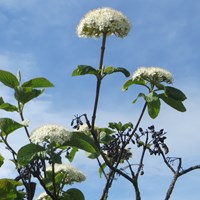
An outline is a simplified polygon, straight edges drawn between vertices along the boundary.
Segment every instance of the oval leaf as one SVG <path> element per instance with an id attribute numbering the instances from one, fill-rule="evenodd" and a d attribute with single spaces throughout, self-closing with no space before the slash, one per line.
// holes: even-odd
<path id="1" fill-rule="evenodd" d="M 143 80 L 135 80 L 129 79 L 128 82 L 127 80 L 123 86 L 122 90 L 124 91 L 128 90 L 128 88 L 132 85 L 136 84 L 139 85 L 144 85 L 142 86 L 146 85 L 146 82 Z"/>
<path id="2" fill-rule="evenodd" d="M 91 153 L 97 153 L 97 155 L 99 155 L 98 150 L 98 149 L 95 144 L 92 138 L 88 136 L 82 132 L 72 132 L 72 134 L 70 140 L 65 142 L 63 145 L 64 146 L 69 146 L 78 148 Z"/>
<path id="3" fill-rule="evenodd" d="M 69 194 L 69 200 L 85 200 L 85 198 L 82 192 L 78 189 L 74 188 L 71 188 L 67 190 L 66 193 L 68 194 L 67 197 Z M 63 200 L 65 199 L 64 197 Z"/>
<path id="4" fill-rule="evenodd" d="M 129 77 L 130 75 L 130 73 L 127 69 L 119 67 L 117 68 L 115 68 L 111 66 L 110 66 L 106 68 L 105 68 L 103 72 L 104 72 L 105 75 L 114 73 L 119 72 L 123 73 L 126 77 Z"/>
<path id="5" fill-rule="evenodd" d="M 19 149 L 17 156 L 17 158 L 19 165 L 24 166 L 28 165 L 29 163 L 37 157 L 39 157 L 45 153 L 45 148 L 36 144 L 31 143 L 29 144 L 28 144 Z"/>
<path id="6" fill-rule="evenodd" d="M 18 123 L 18 122 L 15 121 L 9 118 L 0 118 L 0 128 L 3 133 L 3 135 L 7 135 L 20 128 L 24 126 L 23 125 Z"/>
<path id="7" fill-rule="evenodd" d="M 168 86 L 166 86 L 165 89 L 165 94 L 166 96 L 179 101 L 183 101 L 187 98 L 184 93 L 180 90 L 176 88 Z"/>
<path id="8" fill-rule="evenodd" d="M 54 87 L 54 86 L 48 79 L 41 77 L 37 77 L 39 78 L 35 78 L 28 81 L 22 84 L 22 87 L 26 87 L 37 88 L 43 88 Z"/>
<path id="9" fill-rule="evenodd" d="M 33 99 L 34 98 L 38 97 L 40 95 L 44 92 L 44 89 L 39 90 L 37 89 L 33 89 L 29 87 L 17 87 L 15 90 L 15 95 L 16 101 L 17 99 L 20 103 L 25 104 L 29 101 Z"/>
<path id="10" fill-rule="evenodd" d="M 90 66 L 86 65 L 80 65 L 73 71 L 72 76 L 77 76 L 91 74 L 98 76 L 98 70 L 97 70 L 94 68 Z"/>
<path id="11" fill-rule="evenodd" d="M 183 105 L 182 101 L 179 101 L 172 98 L 168 97 L 164 94 L 160 94 L 159 97 L 167 104 L 173 108 L 181 112 L 185 112 L 186 110 L 185 106 Z"/>
<path id="12" fill-rule="evenodd" d="M 157 117 L 160 111 L 160 102 L 159 97 L 158 99 L 150 102 L 147 102 L 148 109 L 148 113 L 151 118 L 154 119 Z"/>
<path id="13" fill-rule="evenodd" d="M 14 88 L 18 86 L 19 84 L 19 82 L 16 76 L 13 74 L 7 71 L 1 70 L 0 71 L 0 82 L 1 82 L 5 85 L 11 88 Z"/>

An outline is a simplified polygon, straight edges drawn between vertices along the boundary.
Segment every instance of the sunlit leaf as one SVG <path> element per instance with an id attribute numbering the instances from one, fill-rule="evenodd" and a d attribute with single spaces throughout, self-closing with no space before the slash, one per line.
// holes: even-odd
<path id="1" fill-rule="evenodd" d="M 123 73 L 126 77 L 129 77 L 130 75 L 130 73 L 127 69 L 119 67 L 117 68 L 115 68 L 111 66 L 110 66 L 106 68 L 105 68 L 103 72 L 105 75 L 114 73 L 119 72 Z"/>
<path id="2" fill-rule="evenodd" d="M 19 84 L 19 82 L 16 76 L 13 74 L 7 71 L 1 70 L 0 71 L 0 82 L 1 82 L 5 85 L 11 88 L 14 88 L 18 86 Z"/>
<path id="3" fill-rule="evenodd" d="M 90 136 L 88 136 L 82 132 L 74 132 L 70 133 L 72 134 L 69 141 L 67 141 L 62 145 L 64 146 L 68 146 L 75 147 L 79 149 L 81 149 L 88 152 L 93 153 L 99 154 L 98 149 L 93 140 Z"/>
<path id="4" fill-rule="evenodd" d="M 37 88 L 43 88 L 54 87 L 54 86 L 48 79 L 41 77 L 37 77 L 39 78 L 35 78 L 28 81 L 22 84 L 22 87 L 26 87 Z"/>
<path id="5" fill-rule="evenodd" d="M 136 99 L 134 99 L 132 103 L 133 103 L 133 104 L 137 102 L 138 99 L 142 97 L 143 98 L 145 99 L 146 97 L 147 96 L 143 93 L 139 93 Z"/>
<path id="6" fill-rule="evenodd" d="M 110 142 L 114 139 L 111 135 L 107 133 L 102 131 L 101 133 L 100 131 L 100 142 L 104 144 L 108 144 Z"/>
<path id="7" fill-rule="evenodd" d="M 0 167 L 3 165 L 4 161 L 4 157 L 0 154 Z"/>
<path id="8" fill-rule="evenodd" d="M 185 106 L 183 105 L 182 101 L 179 101 L 172 98 L 168 97 L 164 94 L 160 94 L 159 97 L 167 104 L 173 108 L 181 112 L 185 112 L 186 110 Z"/>
<path id="9" fill-rule="evenodd" d="M 98 76 L 98 70 L 97 70 L 94 68 L 90 66 L 86 65 L 80 65 L 73 71 L 72 76 L 78 76 L 90 74 Z"/>
<path id="10" fill-rule="evenodd" d="M 71 188 L 69 189 L 64 193 L 64 197 L 60 199 L 63 200 L 85 200 L 84 194 L 78 189 L 74 188 Z M 67 194 L 65 194 L 66 192 Z M 66 198 L 65 196 L 66 195 Z"/>
<path id="11" fill-rule="evenodd" d="M 148 109 L 148 113 L 151 118 L 154 119 L 157 117 L 160 111 L 160 102 L 159 98 L 156 100 L 152 100 L 154 101 L 147 102 Z"/>
<path id="12" fill-rule="evenodd" d="M 44 89 L 39 90 L 37 89 L 33 89 L 29 87 L 19 87 L 15 89 L 15 96 L 16 100 L 17 100 L 23 104 L 27 104 L 26 103 L 34 98 L 38 97 L 40 95 L 44 92 Z"/>
<path id="13" fill-rule="evenodd" d="M 11 112 L 18 111 L 18 108 L 14 105 L 8 103 L 4 103 L 0 105 L 0 109 Z"/>
<path id="14" fill-rule="evenodd" d="M 29 144 L 28 144 L 20 148 L 17 155 L 17 158 L 19 165 L 24 166 L 28 165 L 30 162 L 36 158 L 38 158 L 41 156 L 39 155 L 44 155 L 45 149 L 45 148 L 36 144 L 31 143 Z"/>
<path id="15" fill-rule="evenodd" d="M 12 179 L 8 179 L 4 178 L 5 179 L 0 179 L 0 199 L 3 200 L 13 200 L 18 199 L 18 197 L 23 196 L 23 195 L 24 194 L 20 195 L 20 191 L 19 193 L 16 188 L 17 186 L 21 186 L 23 184 L 19 182 Z"/>
<path id="16" fill-rule="evenodd" d="M 15 121 L 9 118 L 0 118 L 0 128 L 3 134 L 6 135 L 7 135 L 20 128 L 24 126 L 23 125 L 18 123 L 18 122 Z"/>
<path id="17" fill-rule="evenodd" d="M 143 80 L 135 80 L 129 79 L 128 82 L 127 80 L 123 86 L 122 90 L 124 91 L 128 90 L 128 88 L 132 85 L 136 84 L 137 85 L 141 85 L 145 86 L 146 84 L 147 83 Z"/>

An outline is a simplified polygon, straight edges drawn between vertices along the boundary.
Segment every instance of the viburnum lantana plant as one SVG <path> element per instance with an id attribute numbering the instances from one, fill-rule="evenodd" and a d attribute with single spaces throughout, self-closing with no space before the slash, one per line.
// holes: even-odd
<path id="1" fill-rule="evenodd" d="M 104 200 L 108 199 L 110 189 L 117 178 L 125 178 L 133 187 L 133 199 L 141 200 L 142 196 L 138 182 L 140 177 L 145 174 L 145 162 L 144 158 L 147 156 L 161 156 L 165 165 L 169 168 L 173 175 L 171 182 L 165 196 L 165 200 L 169 200 L 174 188 L 177 180 L 181 176 L 196 169 L 200 169 L 200 164 L 184 169 L 181 157 L 167 157 L 170 148 L 166 142 L 167 134 L 163 129 L 157 131 L 153 124 L 144 129 L 140 127 L 146 110 L 153 120 L 159 115 L 162 102 L 181 112 L 185 112 L 186 109 L 183 103 L 186 98 L 185 94 L 180 90 L 174 87 L 170 86 L 173 82 L 173 75 L 168 71 L 159 67 L 141 67 L 135 70 L 131 78 L 129 71 L 124 67 L 104 66 L 104 57 L 106 45 L 106 39 L 111 36 L 116 36 L 120 38 L 125 38 L 129 33 L 131 29 L 131 24 L 126 16 L 122 13 L 111 8 L 98 8 L 87 13 L 77 26 L 77 36 L 87 38 L 96 38 L 102 40 L 100 57 L 98 68 L 88 65 L 80 65 L 72 72 L 72 76 L 91 75 L 96 77 L 96 87 L 94 103 L 91 108 L 92 112 L 92 116 L 88 116 L 86 113 L 78 115 L 71 121 L 72 130 L 67 129 L 64 125 L 50 124 L 43 125 L 31 132 L 29 131 L 30 125 L 24 115 L 24 109 L 28 103 L 38 97 L 47 89 L 54 86 L 48 79 L 42 77 L 34 78 L 22 83 L 20 71 L 15 75 L 9 71 L 0 70 L 0 82 L 5 86 L 13 90 L 14 94 L 15 104 L 4 101 L 3 97 L 0 98 L 0 109 L 9 112 L 15 112 L 19 114 L 19 118 L 18 122 L 10 118 L 0 118 L 0 141 L 11 154 L 13 163 L 16 169 L 16 173 L 13 179 L 4 178 L 0 180 L 0 197 L 4 200 L 11 200 L 22 199 L 33 200 L 38 186 L 43 189 L 43 193 L 36 198 L 39 200 L 85 200 L 85 196 L 79 189 L 70 187 L 72 184 L 82 182 L 86 179 L 85 174 L 70 164 L 75 157 L 79 149 L 87 152 L 88 159 L 94 159 L 98 165 L 98 171 L 101 178 L 105 178 L 105 185 L 102 186 L 102 193 L 100 197 L 95 196 L 94 199 Z M 138 98 L 143 98 L 144 103 L 137 121 L 122 124 L 121 122 L 108 122 L 107 127 L 100 127 L 96 125 L 97 113 L 100 96 L 101 84 L 104 78 L 115 73 L 121 73 L 128 78 L 122 88 L 125 92 L 134 85 L 138 85 L 147 89 L 145 93 L 139 93 L 133 103 L 137 102 Z M 17 150 L 11 145 L 8 139 L 17 129 L 24 129 L 28 143 Z M 0 153 L 0 166 L 4 165 L 4 157 Z M 133 152 L 135 148 L 139 148 L 137 159 Z"/>

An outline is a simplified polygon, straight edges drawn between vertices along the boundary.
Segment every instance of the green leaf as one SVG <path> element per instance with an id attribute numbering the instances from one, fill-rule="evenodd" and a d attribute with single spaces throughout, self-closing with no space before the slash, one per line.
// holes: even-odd
<path id="1" fill-rule="evenodd" d="M 72 76 L 77 76 L 91 74 L 97 76 L 98 76 L 98 70 L 97 70 L 94 68 L 90 66 L 86 65 L 80 65 L 73 71 Z"/>
<path id="2" fill-rule="evenodd" d="M 0 71 L 0 82 L 1 82 L 5 85 L 11 88 L 14 88 L 18 86 L 19 84 L 19 82 L 16 76 L 13 74 L 7 71 L 1 70 Z"/>
<path id="3" fill-rule="evenodd" d="M 78 152 L 78 148 L 74 147 L 73 147 L 69 154 L 66 155 L 66 158 L 71 162 L 72 162 L 77 152 Z"/>
<path id="4" fill-rule="evenodd" d="M 62 164 L 62 160 L 61 156 L 57 153 L 51 153 L 51 158 L 54 163 Z M 42 153 L 43 155 L 44 151 L 38 153 L 41 154 Z"/>
<path id="5" fill-rule="evenodd" d="M 71 132 L 71 136 L 69 141 L 67 141 L 62 145 L 66 146 L 77 147 L 75 148 L 81 149 L 88 152 L 93 153 L 97 153 L 95 154 L 99 155 L 99 153 L 98 149 L 93 140 L 90 136 L 88 136 L 82 132 Z"/>
<path id="6" fill-rule="evenodd" d="M 13 200 L 17 199 L 17 198 L 19 195 L 19 193 L 16 188 L 18 186 L 22 186 L 22 183 L 19 182 L 12 179 L 8 179 L 4 178 L 5 179 L 0 179 L 0 194 L 1 200 Z"/>
<path id="7" fill-rule="evenodd" d="M 0 167 L 3 165 L 4 161 L 4 157 L 0 154 Z"/>
<path id="8" fill-rule="evenodd" d="M 54 87 L 54 86 L 48 79 L 41 77 L 37 77 L 39 78 L 35 78 L 28 81 L 22 84 L 22 87 L 26 87 L 37 88 L 43 88 Z"/>
<path id="9" fill-rule="evenodd" d="M 141 85 L 145 86 L 146 84 L 147 83 L 143 80 L 135 80 L 129 79 L 128 82 L 127 80 L 123 86 L 122 90 L 124 91 L 128 90 L 128 88 L 132 85 L 136 84 L 137 85 Z"/>
<path id="10" fill-rule="evenodd" d="M 116 129 L 117 131 L 121 131 L 122 127 L 122 123 L 121 122 L 115 123 L 117 122 L 111 122 L 110 121 L 109 126 L 111 129 Z"/>
<path id="11" fill-rule="evenodd" d="M 147 102 L 148 109 L 148 113 L 151 118 L 154 119 L 157 117 L 160 111 L 160 102 L 159 98 L 156 100 L 152 100 L 154 101 Z"/>
<path id="12" fill-rule="evenodd" d="M 0 109 L 11 112 L 15 112 L 14 111 L 18 112 L 18 108 L 14 105 L 8 103 L 4 103 L 0 105 Z"/>
<path id="13" fill-rule="evenodd" d="M 139 93 L 136 99 L 134 99 L 132 103 L 134 103 L 132 104 L 136 103 L 139 98 L 143 97 L 145 100 L 146 96 L 144 93 Z"/>
<path id="14" fill-rule="evenodd" d="M 29 144 L 28 144 L 20 148 L 17 155 L 17 158 L 19 165 L 24 166 L 28 165 L 28 164 L 36 158 L 38 158 L 42 156 L 40 155 L 44 155 L 45 151 L 45 148 L 36 144 L 31 143 Z"/>
<path id="15" fill-rule="evenodd" d="M 126 77 L 129 77 L 130 75 L 130 73 L 127 69 L 119 67 L 117 68 L 115 68 L 111 66 L 110 66 L 106 68 L 105 68 L 103 72 L 105 75 L 114 73 L 119 72 L 123 73 Z"/>
<path id="16" fill-rule="evenodd" d="M 1 96 L 0 98 L 0 109 L 7 111 L 13 112 L 14 111 L 18 111 L 18 108 L 15 106 L 11 104 L 7 103 L 6 104 Z"/>
<path id="17" fill-rule="evenodd" d="M 101 179 L 102 178 L 103 170 L 107 167 L 106 163 L 103 163 L 99 169 L 99 174 Z"/>
<path id="18" fill-rule="evenodd" d="M 24 126 L 23 125 L 18 123 L 18 122 L 15 121 L 9 118 L 0 118 L 0 128 L 3 134 L 3 135 L 7 135 L 20 128 Z"/>
<path id="19" fill-rule="evenodd" d="M 107 133 L 102 131 L 101 133 L 100 131 L 100 142 L 104 144 L 108 144 L 110 142 L 114 139 L 111 135 Z"/>
<path id="20" fill-rule="evenodd" d="M 26 103 L 34 98 L 38 97 L 40 95 L 44 92 L 44 89 L 40 90 L 36 89 L 33 89 L 29 87 L 22 88 L 24 87 L 19 87 L 15 89 L 15 96 L 16 100 L 17 100 L 23 104 L 27 104 Z"/>
<path id="21" fill-rule="evenodd" d="M 67 195 L 67 199 L 66 197 L 60 199 L 63 200 L 85 200 L 84 194 L 78 189 L 74 188 L 71 188 L 66 191 Z"/>
<path id="22" fill-rule="evenodd" d="M 184 93 L 180 90 L 176 88 L 168 86 L 166 86 L 165 89 L 165 94 L 166 96 L 171 98 L 175 100 L 182 101 L 183 101 L 187 98 Z"/>
<path id="23" fill-rule="evenodd" d="M 167 104 L 178 111 L 183 112 L 187 111 L 186 110 L 185 106 L 183 105 L 182 101 L 179 101 L 172 98 L 168 97 L 164 94 L 159 94 L 159 97 Z"/>

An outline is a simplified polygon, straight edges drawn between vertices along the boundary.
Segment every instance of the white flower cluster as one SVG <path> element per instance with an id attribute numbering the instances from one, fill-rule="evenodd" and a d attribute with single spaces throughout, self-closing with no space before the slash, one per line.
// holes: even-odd
<path id="1" fill-rule="evenodd" d="M 71 134 L 64 126 L 49 124 L 50 125 L 45 125 L 40 127 L 33 131 L 30 137 L 30 140 L 34 143 L 39 143 L 46 142 L 50 143 L 54 142 L 59 144 L 63 144 L 65 141 L 69 141 L 71 136 Z"/>
<path id="2" fill-rule="evenodd" d="M 81 182 L 85 180 L 86 178 L 84 174 L 80 171 L 78 170 L 74 167 L 68 164 L 55 164 L 55 172 L 56 174 L 61 173 L 63 176 L 63 180 L 65 184 L 69 184 L 70 185 L 74 183 L 75 182 Z M 52 169 L 52 167 L 51 166 L 47 168 L 47 171 L 51 171 Z"/>
<path id="3" fill-rule="evenodd" d="M 125 16 L 120 12 L 116 10 L 109 8 L 100 8 L 91 11 L 85 15 L 86 16 L 82 19 L 77 27 L 77 33 L 79 37 L 91 37 L 98 38 L 104 34 L 108 36 L 113 34 L 117 36 L 122 38 L 128 35 L 129 31 L 130 31 L 131 25 L 127 17 Z"/>
<path id="4" fill-rule="evenodd" d="M 173 75 L 168 71 L 164 69 L 157 67 L 139 67 L 134 73 L 132 77 L 132 80 L 144 80 L 152 83 L 159 82 L 165 82 L 171 84 L 173 81 Z"/>

